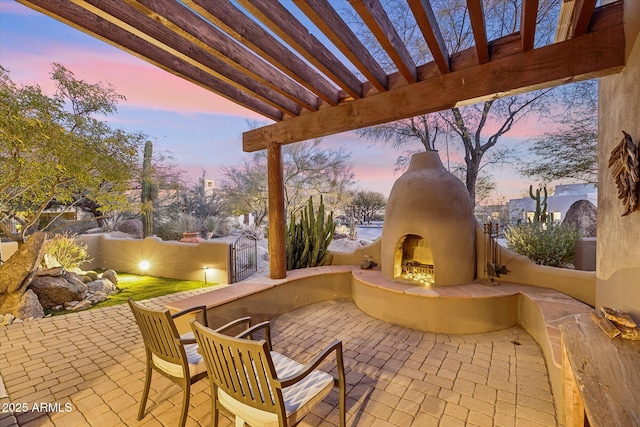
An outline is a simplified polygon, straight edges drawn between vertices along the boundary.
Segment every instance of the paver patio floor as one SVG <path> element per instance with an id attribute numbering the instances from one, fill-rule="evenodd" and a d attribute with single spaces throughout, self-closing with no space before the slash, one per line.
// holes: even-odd
<path id="1" fill-rule="evenodd" d="M 520 327 L 485 334 L 453 335 L 426 333 L 392 325 L 373 318 L 360 311 L 351 300 L 334 300 L 311 305 L 272 319 L 272 336 L 275 349 L 303 363 L 334 339 L 341 339 L 343 343 L 347 384 L 347 426 L 353 426 L 555 426 L 557 422 L 545 362 L 537 343 Z M 0 327 L 0 372 L 9 396 L 0 400 L 0 425 L 39 426 L 177 426 L 181 402 L 181 389 L 159 375 L 154 374 L 146 416 L 139 422 L 136 417 L 144 380 L 144 350 L 140 334 L 127 304 Z M 209 382 L 206 378 L 192 388 L 188 426 L 209 426 L 211 421 Z M 337 392 L 333 392 L 302 421 L 301 426 L 331 426 L 337 424 Z M 196 294 L 204 289 L 147 300 L 148 305 L 162 307 L 167 301 Z M 9 404 L 30 409 L 15 414 L 15 418 L 6 413 Z M 50 403 L 49 411 L 33 411 L 33 404 Z M 220 426 L 232 426 L 230 418 L 222 415 Z M 324 367 L 331 370 L 332 364 L 328 362 Z"/>

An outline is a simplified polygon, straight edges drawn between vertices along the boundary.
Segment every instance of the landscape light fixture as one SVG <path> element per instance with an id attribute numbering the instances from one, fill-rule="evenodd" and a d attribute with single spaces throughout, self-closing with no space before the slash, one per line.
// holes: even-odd
<path id="1" fill-rule="evenodd" d="M 202 268 L 204 276 L 204 280 L 205 286 L 207 283 L 207 273 L 211 268 L 212 267 L 205 266 L 203 267 Z"/>
<path id="2" fill-rule="evenodd" d="M 146 272 L 150 267 L 150 262 L 146 260 L 142 260 L 139 264 L 139 269 L 144 272 Z"/>

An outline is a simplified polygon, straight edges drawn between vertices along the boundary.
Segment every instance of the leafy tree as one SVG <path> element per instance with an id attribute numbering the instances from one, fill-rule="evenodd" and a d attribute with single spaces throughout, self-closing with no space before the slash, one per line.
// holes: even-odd
<path id="1" fill-rule="evenodd" d="M 217 192 L 210 191 L 206 191 L 205 186 L 201 184 L 197 184 L 192 186 L 182 193 L 183 212 L 192 216 L 198 219 L 202 222 L 205 218 L 215 216 L 220 216 L 226 213 L 226 205 L 221 194 Z"/>
<path id="2" fill-rule="evenodd" d="M 79 204 L 81 200 L 91 200 L 102 211 L 121 209 L 128 205 L 125 195 L 134 170 L 137 149 L 143 139 L 141 135 L 127 133 L 119 129 L 113 129 L 98 117 L 116 113 L 116 103 L 123 98 L 109 86 L 88 83 L 78 79 L 62 65 L 54 64 L 51 76 L 57 89 L 53 96 L 46 95 L 39 86 L 18 86 L 10 79 L 8 71 L 0 66 L 0 230 L 14 240 L 22 243 L 30 229 L 36 225 L 44 209 L 54 200 L 64 205 Z M 17 230 L 11 225 L 17 223 Z"/>
<path id="3" fill-rule="evenodd" d="M 370 222 L 372 218 L 382 209 L 386 206 L 387 199 L 382 193 L 371 191 L 358 191 L 352 199 L 351 204 L 359 215 L 359 219 L 363 222 Z"/>
<path id="4" fill-rule="evenodd" d="M 527 163 L 518 170 L 522 175 L 538 179 L 544 182 L 548 182 L 561 179 L 569 179 L 591 183 L 597 183 L 598 172 L 597 167 L 597 91 L 596 80 L 590 80 L 569 86 L 562 90 L 562 104 L 556 109 L 557 115 L 552 117 L 552 122 L 549 128 L 558 130 L 546 133 L 542 136 L 533 139 L 529 151 L 535 158 Z"/>
<path id="5" fill-rule="evenodd" d="M 322 194 L 327 207 L 332 210 L 337 206 L 343 205 L 348 200 L 348 192 L 354 181 L 351 165 L 348 161 L 350 154 L 340 150 L 321 149 L 321 139 L 283 146 L 282 152 L 285 193 L 285 208 L 289 215 L 304 207 L 311 196 Z M 238 214 L 249 212 L 255 214 L 255 223 L 258 228 L 267 216 L 268 210 L 267 166 L 266 151 L 261 151 L 244 160 L 242 164 L 223 168 L 224 180 L 222 186 L 226 198 L 232 210 Z"/>
<path id="6" fill-rule="evenodd" d="M 239 215 L 245 213 L 252 213 L 254 216 L 254 222 L 256 227 L 260 227 L 268 213 L 268 205 L 267 166 L 265 157 L 255 154 L 248 158 L 244 158 L 240 165 L 225 167 L 222 170 L 224 176 L 224 180 L 222 184 L 222 190 L 229 205 L 234 214 Z"/>
<path id="7" fill-rule="evenodd" d="M 476 187 L 480 171 L 487 162 L 486 154 L 495 147 L 501 137 L 508 133 L 521 118 L 530 113 L 546 111 L 549 89 L 518 96 L 487 100 L 479 104 L 454 108 L 436 113 L 424 115 L 363 129 L 358 132 L 361 137 L 377 141 L 388 142 L 397 148 L 420 144 L 426 150 L 435 150 L 439 135 L 449 134 L 458 142 L 464 161 L 465 175 L 463 179 L 475 206 L 476 200 Z M 432 1 L 435 14 L 440 18 L 442 32 L 449 54 L 454 54 L 470 47 L 474 44 L 473 32 L 468 18 L 465 0 Z M 405 1 L 397 0 L 388 0 L 383 4 L 417 64 L 426 63 L 431 59 L 431 55 Z M 519 31 L 520 3 L 508 0 L 494 0 L 485 5 L 486 26 L 489 40 Z M 552 12 L 560 0 L 540 0 L 538 17 L 538 40 L 548 40 L 553 34 L 552 29 L 556 21 Z M 352 22 L 363 36 L 364 41 L 388 72 L 395 72 L 395 66 L 382 52 L 358 20 Z M 398 159 L 397 166 L 402 168 L 415 150 L 406 150 Z M 504 156 L 498 156 L 504 161 Z"/>

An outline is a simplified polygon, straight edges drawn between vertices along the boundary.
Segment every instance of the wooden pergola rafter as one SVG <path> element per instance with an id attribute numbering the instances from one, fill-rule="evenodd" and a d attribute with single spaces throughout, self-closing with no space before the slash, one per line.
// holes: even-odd
<path id="1" fill-rule="evenodd" d="M 25 5 L 66 23 L 220 95 L 275 122 L 243 134 L 244 151 L 269 150 L 270 208 L 270 249 L 272 253 L 271 273 L 274 278 L 284 277 L 284 222 L 280 149 L 281 145 L 315 138 L 494 98 L 619 72 L 624 67 L 625 45 L 623 25 L 623 0 L 596 8 L 596 0 L 564 0 L 554 43 L 542 46 L 535 45 L 539 0 L 521 0 L 520 32 L 489 41 L 482 0 L 465 0 L 475 45 L 461 52 L 449 53 L 430 0 L 406 0 L 434 60 L 425 64 L 416 64 L 379 0 L 348 0 L 349 4 L 359 16 L 396 66 L 397 72 L 387 74 L 345 22 L 330 0 L 293 0 L 293 4 L 274 0 L 16 0 Z M 323 44 L 301 20 L 304 15 L 329 41 Z"/>

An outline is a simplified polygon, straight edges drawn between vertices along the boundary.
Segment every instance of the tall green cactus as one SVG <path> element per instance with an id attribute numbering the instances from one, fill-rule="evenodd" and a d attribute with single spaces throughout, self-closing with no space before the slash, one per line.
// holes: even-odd
<path id="1" fill-rule="evenodd" d="M 152 141 L 147 141 L 144 148 L 144 153 L 142 173 L 142 184 L 141 199 L 142 205 L 143 237 L 147 237 L 153 235 L 153 186 L 151 176 L 152 146 Z"/>
<path id="2" fill-rule="evenodd" d="M 547 213 L 547 200 L 548 196 L 546 187 L 547 186 L 543 187 L 544 197 L 545 198 L 541 199 L 540 189 L 536 189 L 536 194 L 534 197 L 532 184 L 530 185 L 529 192 L 530 198 L 536 201 L 536 209 L 534 214 L 533 223 L 547 223 L 550 218 Z"/>
<path id="3" fill-rule="evenodd" d="M 325 207 L 321 196 L 317 212 L 315 212 L 312 198 L 310 198 L 306 207 L 300 211 L 300 215 L 299 222 L 296 222 L 296 215 L 292 214 L 287 228 L 286 237 L 287 270 L 326 265 L 328 258 L 328 247 L 333 237 L 334 233 L 333 212 L 331 211 L 325 220 Z"/>

